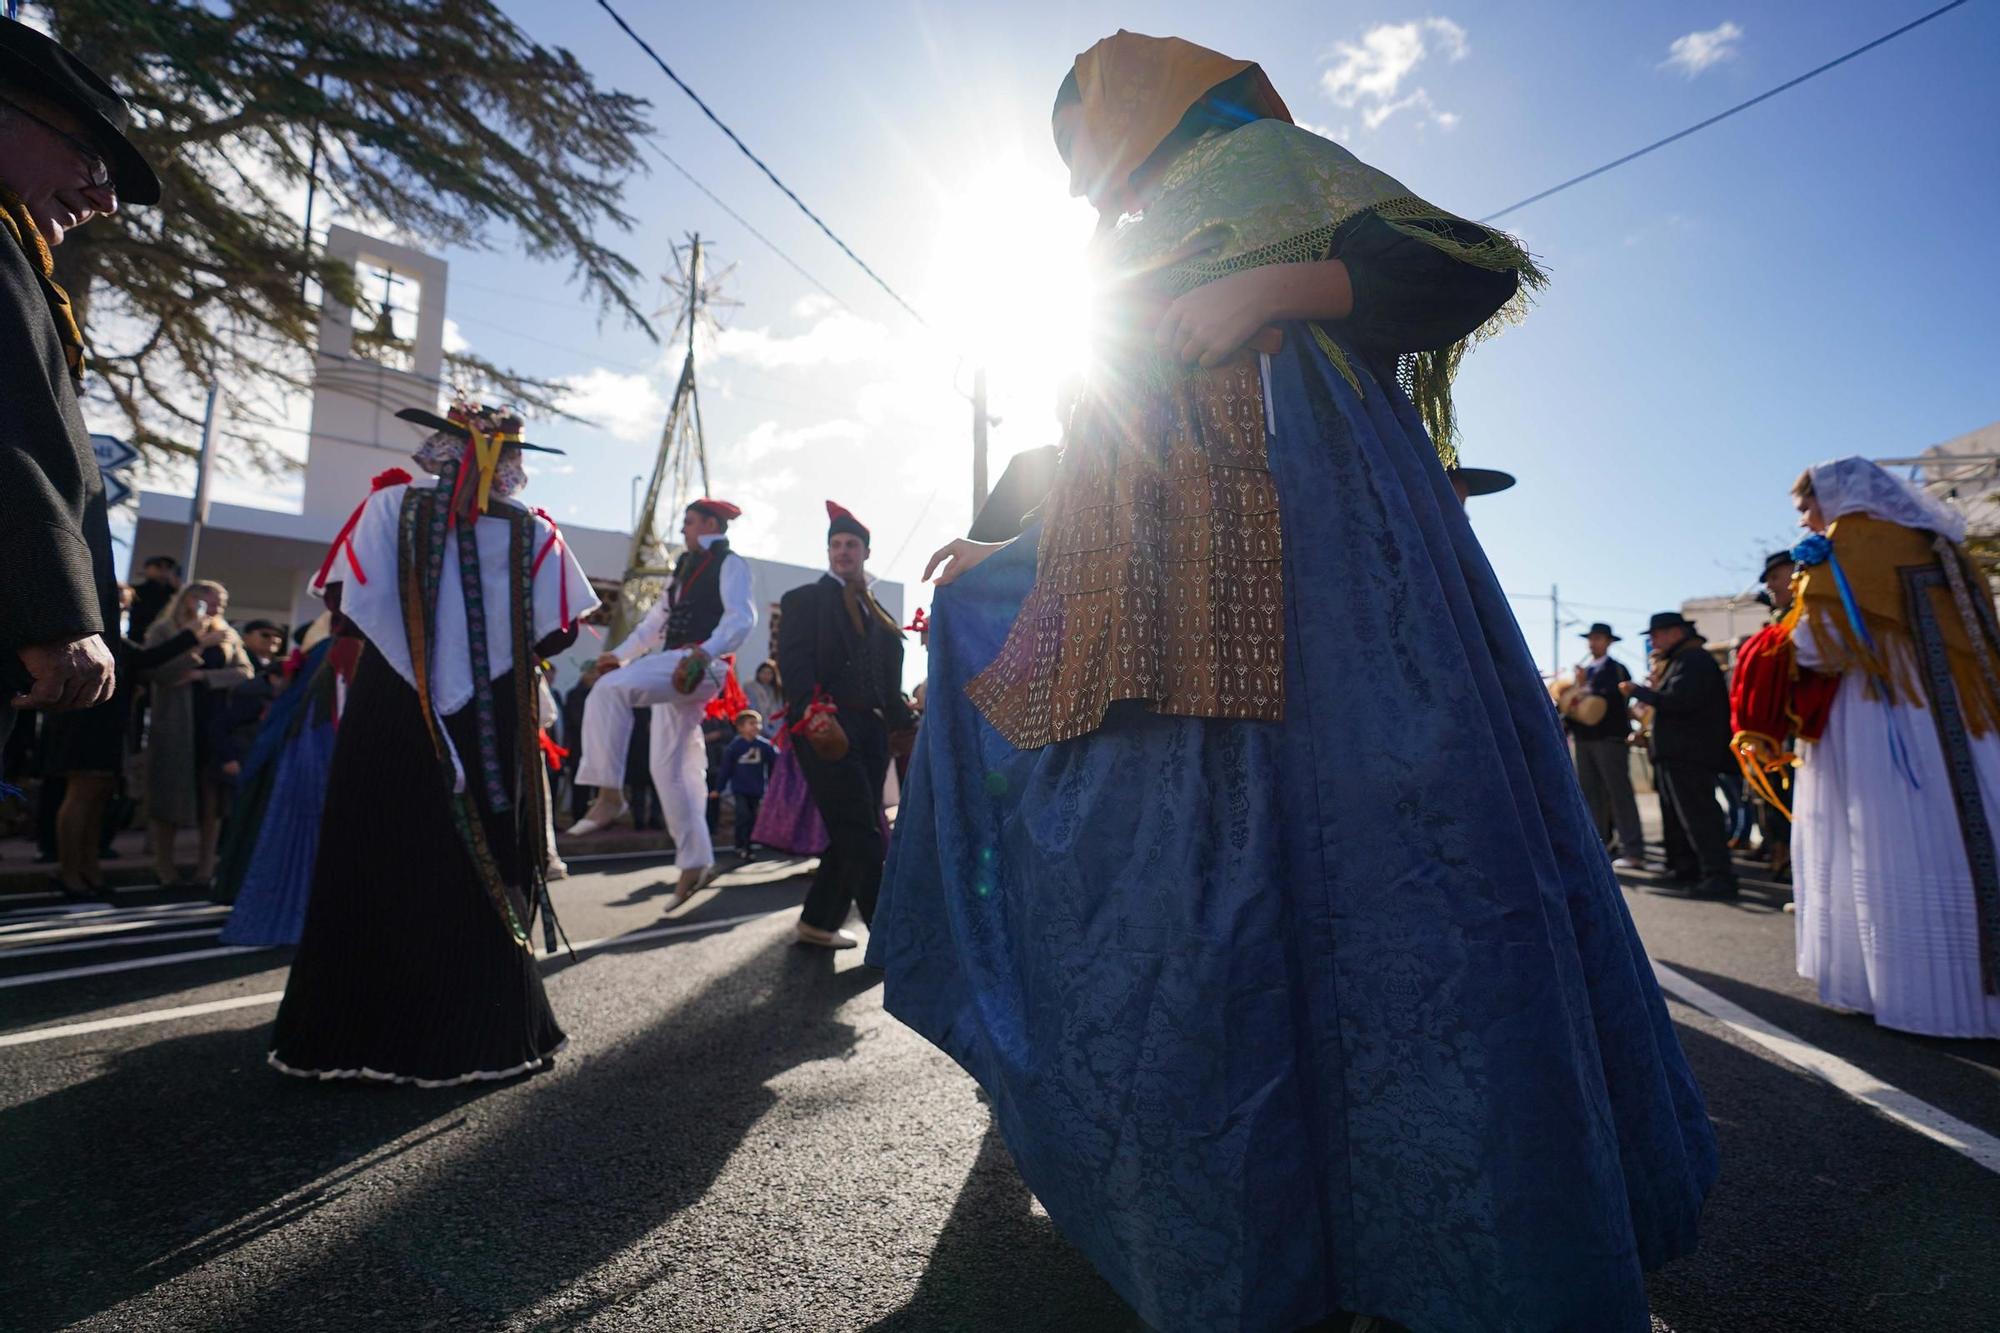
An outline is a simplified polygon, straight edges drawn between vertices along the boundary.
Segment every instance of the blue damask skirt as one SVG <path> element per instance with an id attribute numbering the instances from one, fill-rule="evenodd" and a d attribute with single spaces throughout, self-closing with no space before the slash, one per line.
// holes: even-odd
<path id="1" fill-rule="evenodd" d="M 985 1087 L 1019 1170 L 1052 1219 L 1147 1321 L 1163 1330 L 1290 1330 L 1341 1309 L 1386 1316 L 1417 1330 L 1647 1330 L 1643 1270 L 1689 1250 L 1718 1164 L 1711 1125 L 1579 791 L 1558 726 L 1515 620 L 1405 395 L 1354 357 L 1363 392 L 1349 387 L 1301 328 L 1270 363 L 1271 449 L 1285 538 L 1286 708 L 1282 723 L 1173 718 L 1120 704 L 1096 733 L 1031 752 L 1014 751 L 964 698 L 964 685 L 994 658 L 1034 578 L 1034 531 L 936 596 L 927 711 L 870 944 L 889 1011 L 947 1051 Z"/>

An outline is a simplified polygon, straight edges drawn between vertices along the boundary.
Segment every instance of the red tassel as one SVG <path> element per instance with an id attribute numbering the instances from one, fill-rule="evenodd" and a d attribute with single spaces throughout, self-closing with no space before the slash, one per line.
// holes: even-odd
<path id="1" fill-rule="evenodd" d="M 901 628 L 905 630 L 922 634 L 929 630 L 930 624 L 924 609 L 920 607 L 916 609 L 911 623 Z"/>
<path id="2" fill-rule="evenodd" d="M 735 655 L 731 654 L 723 659 L 727 667 L 725 680 L 718 696 L 705 707 L 704 716 L 732 722 L 738 714 L 750 708 L 750 701 L 741 687 L 735 668 Z"/>
<path id="3" fill-rule="evenodd" d="M 540 747 L 550 770 L 554 772 L 560 771 L 563 762 L 568 756 L 570 751 L 556 743 L 544 728 L 539 733 Z"/>

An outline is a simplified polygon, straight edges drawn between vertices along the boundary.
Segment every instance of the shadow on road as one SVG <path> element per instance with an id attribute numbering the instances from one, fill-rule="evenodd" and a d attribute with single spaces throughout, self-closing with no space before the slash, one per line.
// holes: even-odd
<path id="1" fill-rule="evenodd" d="M 1034 1211 L 1031 1193 L 1020 1177 L 996 1126 L 990 1124 L 965 1184 L 939 1236 L 916 1292 L 907 1305 L 869 1326 L 864 1333 L 926 1333 L 933 1330 L 979 1330 L 983 1333 L 1116 1333 L 1146 1328 L 1080 1253 L 1063 1238 L 1045 1214 Z"/>
<path id="2" fill-rule="evenodd" d="M 155 1042 L 123 1052 L 99 1076 L 0 1113 L 0 1178 L 7 1182 L 0 1208 L 0 1305 L 8 1327 L 26 1330 L 65 1326 L 173 1277 L 284 1222 L 296 1221 L 346 1193 L 351 1166 L 430 1121 L 443 1121 L 433 1134 L 460 1132 L 453 1113 L 491 1090 L 491 1086 L 442 1091 L 430 1097 L 399 1096 L 371 1086 L 306 1084 L 276 1075 L 265 1064 L 268 1024 Z"/>
<path id="3" fill-rule="evenodd" d="M 1704 1211 L 1698 1250 L 1649 1276 L 1653 1314 L 1677 1333 L 1738 1333 L 1742 1330 L 1870 1329 L 1890 1333 L 2000 1326 L 2000 1293 L 1991 1285 L 1990 1219 L 2000 1207 L 2000 1179 L 1935 1143 L 1878 1116 L 1817 1078 L 1683 1024 L 1677 1030 L 1717 1126 L 1722 1176 Z"/>
<path id="4" fill-rule="evenodd" d="M 489 1328 L 563 1290 L 579 1278 L 639 1248 L 632 1279 L 607 1292 L 564 1304 L 554 1323 L 571 1327 L 624 1301 L 709 1256 L 645 1251 L 638 1243 L 670 1217 L 701 1199 L 743 1139 L 777 1100 L 767 1083 L 801 1063 L 846 1056 L 855 1046 L 856 1030 L 831 1016 L 848 1000 L 877 984 L 880 975 L 864 967 L 835 972 L 832 958 L 785 941 L 760 949 L 676 1008 L 672 1017 L 603 1053 L 582 1052 L 574 1067 L 481 1101 L 447 1150 L 400 1172 L 393 1163 L 370 1173 L 369 1188 L 382 1202 L 360 1223 L 348 1216 L 328 1243 L 300 1251 L 288 1268 L 260 1262 L 256 1294 L 214 1325 L 244 1329 L 327 1327 L 372 1310 L 393 1312 L 385 1326 L 417 1327 L 433 1320 Z M 190 1191 L 213 1170 L 228 1170 L 231 1153 L 223 1151 L 201 1166 L 177 1166 Z M 110 1305 L 108 1294 L 64 1307 L 68 1317 Z M 253 1124 L 238 1124 L 238 1144 L 262 1132 Z"/>

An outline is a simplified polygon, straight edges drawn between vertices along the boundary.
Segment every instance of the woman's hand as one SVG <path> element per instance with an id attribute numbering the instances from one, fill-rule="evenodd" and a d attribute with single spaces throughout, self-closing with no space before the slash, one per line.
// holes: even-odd
<path id="1" fill-rule="evenodd" d="M 1304 263 L 1269 265 L 1235 272 L 1194 289 L 1172 302 L 1156 328 L 1156 342 L 1164 354 L 1211 369 L 1248 344 L 1267 352 L 1274 352 L 1280 331 L 1267 327 L 1287 320 L 1342 320 L 1352 315 L 1354 300 L 1350 275 L 1343 261 L 1333 259 Z"/>
<path id="2" fill-rule="evenodd" d="M 1010 543 L 980 543 L 961 538 L 949 542 L 930 557 L 923 574 L 923 581 L 932 581 L 933 571 L 937 574 L 935 585 L 942 587 L 954 581 L 1003 548 Z"/>
<path id="3" fill-rule="evenodd" d="M 1230 274 L 1189 291 L 1170 304 L 1155 330 L 1155 341 L 1163 355 L 1209 369 L 1227 360 L 1278 316 L 1278 305 L 1270 268 L 1256 268 Z"/>
<path id="4" fill-rule="evenodd" d="M 201 650 L 222 645 L 230 638 L 231 632 L 228 626 L 219 622 L 211 622 L 197 632 L 197 648 Z"/>

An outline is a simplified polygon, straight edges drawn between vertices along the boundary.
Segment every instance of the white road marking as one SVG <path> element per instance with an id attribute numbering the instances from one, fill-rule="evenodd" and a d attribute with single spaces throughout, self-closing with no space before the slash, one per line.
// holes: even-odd
<path id="1" fill-rule="evenodd" d="M 1779 1028 L 1657 961 L 1653 965 L 1660 987 L 1770 1053 L 1817 1076 L 1891 1120 L 1957 1152 L 1990 1171 L 2000 1174 L 2000 1140 L 1839 1058 Z"/>
<path id="2" fill-rule="evenodd" d="M 144 919 L 95 922 L 74 926 L 53 926 L 0 936 L 0 950 L 9 949 L 12 945 L 61 939 L 79 939 L 128 934 L 229 914 L 230 908 L 212 906 L 205 909 Z"/>
<path id="3" fill-rule="evenodd" d="M 0 1047 L 23 1045 L 130 1027 L 160 1023 L 235 1009 L 273 1004 L 282 999 L 283 991 L 273 991 L 138 1013 L 0 1035 Z"/>
<path id="4" fill-rule="evenodd" d="M 25 947 L 0 949 L 0 962 L 5 962 L 16 958 L 56 953 L 138 946 L 159 942 L 217 936 L 225 928 L 219 924 L 187 930 L 167 930 L 145 935 L 129 935 L 106 939 L 90 939 L 63 943 L 36 945 Z"/>
<path id="5" fill-rule="evenodd" d="M 95 964 L 57 970 L 0 978 L 0 988 L 12 988 L 83 977 L 136 970 L 157 966 L 209 959 L 266 950 L 267 946 L 225 946 L 220 947 L 118 962 Z"/>
<path id="6" fill-rule="evenodd" d="M 23 1031 L 0 1035 L 0 1048 L 32 1044 L 98 1032 L 166 1022 L 236 1009 L 278 1003 L 284 992 L 274 991 Z M 573 943 L 577 954 L 665 938 L 732 927 L 781 913 L 797 911 L 797 907 L 789 906 L 762 912 L 654 928 Z M 199 951 L 178 957 L 212 956 L 219 951 Z M 220 950 L 224 953 L 249 952 L 246 948 Z M 563 954 L 560 949 L 557 955 L 537 952 L 542 959 Z"/>
<path id="7" fill-rule="evenodd" d="M 203 900 L 138 907 L 74 907 L 63 911 L 42 913 L 31 919 L 14 921 L 0 926 L 0 940 L 48 927 L 84 924 L 110 920 L 148 920 L 192 914 L 210 914 L 231 909 Z"/>

